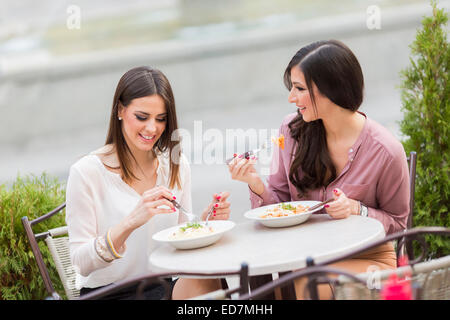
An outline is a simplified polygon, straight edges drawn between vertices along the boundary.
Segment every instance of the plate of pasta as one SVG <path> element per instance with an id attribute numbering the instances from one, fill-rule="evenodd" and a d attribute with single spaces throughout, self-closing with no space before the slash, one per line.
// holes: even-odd
<path id="1" fill-rule="evenodd" d="M 152 239 L 156 241 L 169 244 L 178 249 L 192 249 L 204 247 L 212 244 L 218 241 L 223 235 L 223 234 L 232 229 L 235 225 L 234 221 L 224 220 L 215 220 L 209 221 L 206 227 L 204 222 L 192 223 L 186 223 L 165 229 L 153 235 Z"/>
<path id="2" fill-rule="evenodd" d="M 244 215 L 247 219 L 255 220 L 268 227 L 285 227 L 300 224 L 308 220 L 312 213 L 320 210 L 324 207 L 322 206 L 310 211 L 308 209 L 320 203 L 319 201 L 295 201 L 293 202 L 285 202 L 256 208 L 246 212 Z"/>

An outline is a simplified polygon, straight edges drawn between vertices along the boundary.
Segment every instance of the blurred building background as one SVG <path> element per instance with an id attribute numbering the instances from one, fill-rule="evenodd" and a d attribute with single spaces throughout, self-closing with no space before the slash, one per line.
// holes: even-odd
<path id="1" fill-rule="evenodd" d="M 397 122 L 402 118 L 400 94 L 400 71 L 409 64 L 410 46 L 424 15 L 430 15 L 431 9 L 428 1 L 410 0 L 326 0 L 318 1 L 296 0 L 154 0 L 148 1 L 90 0 L 2 0 L 0 6 L 0 184 L 9 184 L 20 174 L 48 172 L 66 181 L 70 164 L 104 143 L 115 86 L 123 73 L 135 66 L 150 65 L 163 71 L 171 82 L 175 96 L 180 127 L 194 135 L 195 127 L 202 134 L 214 128 L 225 135 L 226 129 L 245 130 L 252 128 L 262 130 L 277 130 L 283 117 L 297 109 L 286 101 L 288 93 L 283 84 L 282 77 L 287 63 L 300 47 L 316 40 L 333 38 L 343 41 L 354 51 L 362 66 L 366 81 L 365 100 L 361 110 L 400 137 Z M 194 160 L 194 154 L 201 152 L 211 143 L 206 135 L 197 143 L 192 143 L 188 156 L 192 163 L 192 174 L 194 211 L 201 211 L 210 200 L 212 192 L 231 191 L 233 220 L 238 221 L 249 207 L 247 186 L 239 182 L 231 181 L 225 164 L 209 164 Z M 437 2 L 440 7 L 449 7 L 450 0 Z M 238 153 L 242 147 L 226 140 Z M 230 156 L 229 149 L 223 146 L 224 157 Z M 246 147 L 256 147 L 250 141 Z"/>

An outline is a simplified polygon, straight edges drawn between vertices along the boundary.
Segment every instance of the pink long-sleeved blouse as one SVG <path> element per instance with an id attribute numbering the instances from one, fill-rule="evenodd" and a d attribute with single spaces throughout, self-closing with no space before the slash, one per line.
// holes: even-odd
<path id="1" fill-rule="evenodd" d="M 323 201 L 333 196 L 333 188 L 340 188 L 348 198 L 360 201 L 368 207 L 368 216 L 379 220 L 384 226 L 386 235 L 403 230 L 406 226 L 409 210 L 410 193 L 409 188 L 409 175 L 406 155 L 402 144 L 384 127 L 367 117 L 362 131 L 358 139 L 349 150 L 347 163 L 339 176 L 327 186 L 310 191 L 307 198 L 299 198 L 296 188 L 289 180 L 290 165 L 294 157 L 293 148 L 297 142 L 291 137 L 288 124 L 297 114 L 293 113 L 286 116 L 280 128 L 279 133 L 285 136 L 285 149 L 275 148 L 271 164 L 270 173 L 267 179 L 264 192 L 260 196 L 250 191 L 250 197 L 252 208 L 282 202 L 304 200 L 312 200 Z M 324 209 L 316 213 L 325 213 Z"/>

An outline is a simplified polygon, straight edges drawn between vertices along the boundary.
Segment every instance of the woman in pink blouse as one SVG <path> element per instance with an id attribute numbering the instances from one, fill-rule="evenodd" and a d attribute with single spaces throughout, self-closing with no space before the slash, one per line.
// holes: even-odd
<path id="1" fill-rule="evenodd" d="M 236 159 L 228 166 L 233 179 L 243 181 L 249 185 L 252 208 L 281 202 L 303 200 L 314 200 L 323 201 L 329 198 L 334 198 L 320 213 L 327 213 L 334 219 L 344 219 L 353 214 L 377 219 L 385 226 L 386 235 L 405 229 L 409 210 L 409 176 L 405 152 L 402 146 L 389 131 L 357 110 L 363 101 L 364 80 L 361 68 L 357 59 L 348 47 L 336 40 L 315 42 L 300 49 L 291 60 L 286 69 L 283 82 L 290 91 L 288 100 L 298 107 L 297 113 L 286 115 L 278 133 L 286 138 L 284 148 L 275 148 L 271 165 L 271 172 L 265 184 L 254 169 L 255 159 Z M 383 269 L 396 267 L 396 255 L 391 242 L 378 247 L 355 258 L 337 263 L 332 266 L 355 272 L 366 272 L 371 265 Z M 321 298 L 329 298 L 332 293 L 328 285 L 319 289 Z M 302 298 L 304 279 L 300 279 L 296 284 L 298 298 Z"/>

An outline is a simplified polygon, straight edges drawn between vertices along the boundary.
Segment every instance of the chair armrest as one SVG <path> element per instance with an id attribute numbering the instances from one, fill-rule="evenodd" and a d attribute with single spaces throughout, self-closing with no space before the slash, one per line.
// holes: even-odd
<path id="1" fill-rule="evenodd" d="M 63 226 L 61 227 L 60 227 L 48 230 L 49 234 L 53 237 L 60 236 L 68 234 L 68 228 L 67 226 Z"/>

